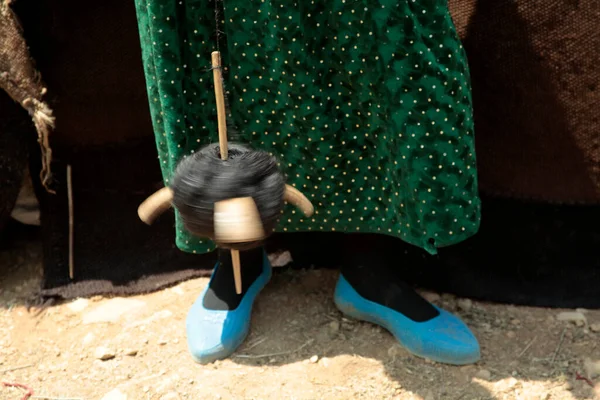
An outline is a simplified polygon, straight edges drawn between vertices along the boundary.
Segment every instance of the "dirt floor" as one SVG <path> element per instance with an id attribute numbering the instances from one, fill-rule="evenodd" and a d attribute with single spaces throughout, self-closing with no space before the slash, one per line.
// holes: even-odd
<path id="1" fill-rule="evenodd" d="M 208 279 L 192 280 L 155 293 L 127 298 L 103 298 L 80 299 L 44 308 L 28 307 L 39 283 L 41 272 L 41 247 L 37 244 L 20 244 L 17 249 L 0 251 L 0 382 L 24 384 L 34 391 L 33 399 L 163 400 L 186 399 L 446 399 L 450 400 L 501 399 L 600 399 L 600 385 L 593 388 L 595 376 L 600 371 L 600 333 L 600 311 L 542 309 L 482 303 L 431 293 L 425 295 L 436 303 L 457 313 L 473 328 L 482 345 L 482 360 L 478 365 L 463 367 L 446 366 L 413 357 L 396 344 L 391 335 L 376 326 L 343 318 L 331 300 L 337 272 L 310 270 L 298 272 L 278 269 L 271 283 L 256 303 L 251 332 L 246 342 L 231 359 L 204 366 L 194 363 L 187 353 L 184 323 L 187 312 Z M 0 386 L 0 399 L 23 399 L 28 389 Z"/>

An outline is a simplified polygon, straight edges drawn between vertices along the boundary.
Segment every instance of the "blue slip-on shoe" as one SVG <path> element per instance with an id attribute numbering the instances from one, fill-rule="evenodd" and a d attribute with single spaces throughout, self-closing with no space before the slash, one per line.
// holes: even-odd
<path id="1" fill-rule="evenodd" d="M 348 282 L 341 273 L 335 289 L 334 300 L 337 307 L 342 313 L 355 319 L 370 322 L 381 326 L 389 331 L 407 350 L 415 355 L 437 362 L 456 365 L 463 365 L 475 363 L 480 360 L 480 348 L 477 340 L 473 334 L 460 318 L 438 307 L 439 315 L 425 322 L 416 322 L 394 310 L 366 299 L 359 294 Z"/>
<path id="2" fill-rule="evenodd" d="M 209 284 L 197 299 L 188 313 L 186 320 L 186 328 L 188 348 L 195 361 L 202 364 L 206 364 L 228 357 L 243 343 L 249 332 L 252 308 L 257 296 L 270 280 L 272 273 L 272 269 L 266 254 L 263 254 L 263 271 L 248 289 L 238 306 L 233 310 L 211 310 L 204 307 L 203 300 L 208 288 Z M 219 265 L 218 263 L 210 279 L 212 280 Z"/>

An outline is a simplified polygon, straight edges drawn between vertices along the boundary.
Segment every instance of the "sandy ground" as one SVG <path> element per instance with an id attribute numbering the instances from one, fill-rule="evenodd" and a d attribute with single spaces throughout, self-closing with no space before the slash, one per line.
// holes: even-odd
<path id="1" fill-rule="evenodd" d="M 600 357 L 600 311 L 543 309 L 490 304 L 429 293 L 425 294 L 436 303 L 459 314 L 472 328 L 481 342 L 483 359 L 478 365 L 463 367 L 446 366 L 413 357 L 401 348 L 387 332 L 370 324 L 344 319 L 331 300 L 337 272 L 308 270 L 297 272 L 279 269 L 256 305 L 250 334 L 246 342 L 231 359 L 204 366 L 194 363 L 187 353 L 184 323 L 187 311 L 208 279 L 192 280 L 155 293 L 127 298 L 103 298 L 80 299 L 44 308 L 28 307 L 41 275 L 41 246 L 34 244 L 19 244 L 17 249 L 0 252 L 0 382 L 24 384 L 35 392 L 32 399 L 164 400 L 181 399 L 452 399 L 600 399 L 600 386 L 592 387 L 599 365 L 594 364 Z M 0 386 L 0 399 L 22 399 L 27 390 Z M 573 320 L 564 322 L 559 315 Z M 573 315 L 560 313 L 574 311 Z"/>

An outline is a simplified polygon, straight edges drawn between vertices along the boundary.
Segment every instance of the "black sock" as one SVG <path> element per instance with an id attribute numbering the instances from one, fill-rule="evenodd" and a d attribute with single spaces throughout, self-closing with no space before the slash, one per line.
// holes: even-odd
<path id="1" fill-rule="evenodd" d="M 219 254 L 219 261 L 203 301 L 203 306 L 208 309 L 213 310 L 235 310 L 251 285 L 260 276 L 263 271 L 263 249 L 259 248 L 240 252 L 242 283 L 242 294 L 236 294 L 231 255 L 230 250 L 218 250 Z"/>
<path id="2" fill-rule="evenodd" d="M 410 267 L 401 265 L 401 258 L 389 259 L 392 252 L 381 249 L 366 248 L 361 245 L 359 236 L 348 234 L 349 238 L 346 247 L 344 261 L 341 271 L 343 276 L 360 295 L 368 300 L 397 311 L 415 322 L 424 322 L 434 318 L 439 315 L 439 311 L 423 298 L 411 287 L 400 279 L 399 273 L 402 269 Z"/>

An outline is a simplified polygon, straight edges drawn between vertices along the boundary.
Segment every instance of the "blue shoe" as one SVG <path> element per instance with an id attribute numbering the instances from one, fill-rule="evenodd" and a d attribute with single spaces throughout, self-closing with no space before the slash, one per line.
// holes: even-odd
<path id="1" fill-rule="evenodd" d="M 480 360 L 480 348 L 477 340 L 470 330 L 459 318 L 444 310 L 436 307 L 440 314 L 431 320 L 423 322 L 415 322 L 396 311 L 368 300 L 357 293 L 341 274 L 335 289 L 334 300 L 337 307 L 341 312 L 355 319 L 366 321 L 379 325 L 390 331 L 403 347 L 415 355 L 441 363 L 460 365 L 475 363 Z"/>
<path id="2" fill-rule="evenodd" d="M 186 326 L 188 348 L 195 361 L 202 364 L 206 364 L 229 357 L 243 342 L 249 333 L 252 307 L 255 299 L 271 278 L 272 270 L 266 254 L 264 254 L 263 263 L 263 271 L 250 287 L 235 310 L 208 310 L 203 305 L 203 299 L 208 289 L 208 285 L 194 303 L 187 315 Z M 211 280 L 215 273 L 214 271 Z"/>

